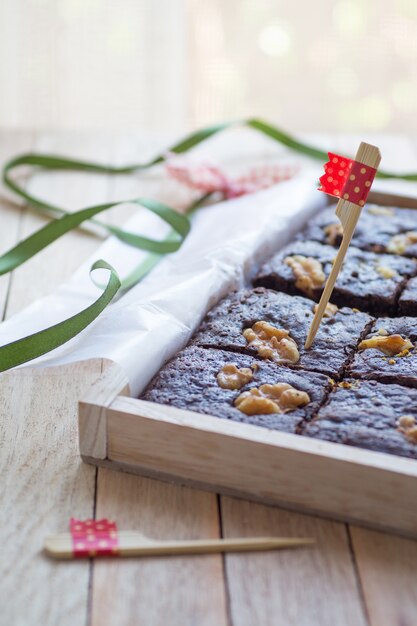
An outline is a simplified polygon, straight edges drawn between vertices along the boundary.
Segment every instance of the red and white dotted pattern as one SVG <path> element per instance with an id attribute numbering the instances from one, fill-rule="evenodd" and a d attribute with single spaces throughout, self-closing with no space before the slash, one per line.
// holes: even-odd
<path id="1" fill-rule="evenodd" d="M 201 191 L 205 194 L 219 192 L 227 199 L 237 197 L 260 190 L 290 179 L 299 171 L 299 165 L 279 164 L 263 165 L 252 169 L 243 175 L 236 177 L 229 176 L 217 166 L 202 162 L 198 163 L 186 158 L 169 155 L 166 165 L 167 172 L 170 176 L 188 187 Z"/>
<path id="2" fill-rule="evenodd" d="M 320 179 L 321 187 L 320 185 L 319 190 L 331 195 L 341 198 L 359 206 L 364 206 L 370 189 L 376 173 L 376 169 L 364 164 L 329 152 L 329 160 L 324 166 L 325 174 Z"/>
<path id="3" fill-rule="evenodd" d="M 70 521 L 70 533 L 72 537 L 73 555 L 77 557 L 114 556 L 118 555 L 118 536 L 116 523 L 105 519 L 98 520 L 90 519 L 83 521 L 72 518 Z"/>

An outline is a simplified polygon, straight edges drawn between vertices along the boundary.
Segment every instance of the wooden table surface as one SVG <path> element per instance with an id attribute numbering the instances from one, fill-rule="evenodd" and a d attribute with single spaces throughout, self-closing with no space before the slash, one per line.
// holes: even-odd
<path id="1" fill-rule="evenodd" d="M 17 626 L 140 625 L 201 626 L 334 625 L 408 626 L 416 623 L 417 588 L 415 581 L 417 542 L 335 522 L 152 480 L 84 465 L 78 455 L 76 401 L 100 374 L 100 362 L 96 366 L 74 365 L 41 371 L 28 368 L 3 374 L 0 379 L 1 495 L 0 625 Z M 237 537 L 251 535 L 313 536 L 317 541 L 316 548 L 263 554 L 69 562 L 51 562 L 40 552 L 46 535 L 67 530 L 70 516 L 84 518 L 92 516 L 116 518 L 120 529 L 136 529 L 154 538 Z M 78 232 L 70 233 L 12 274 L 0 279 L 0 312 L 6 318 L 62 283 L 100 243 L 92 236 Z M 116 198 L 152 195 L 172 203 L 173 186 L 152 175 L 140 180 L 139 176 L 121 177 L 60 173 L 37 173 L 26 182 L 32 192 L 73 209 Z M 140 135 L 117 137 L 67 134 L 15 132 L 0 134 L 0 161 L 24 151 L 37 150 L 119 163 L 139 160 L 152 153 L 158 143 Z M 45 223 L 2 189 L 0 201 L 0 251 L 4 251 Z M 384 165 L 395 163 L 399 143 L 385 137 Z M 401 151 L 417 169 L 414 141 L 402 140 Z M 131 210 L 124 206 L 106 219 L 121 222 Z"/>

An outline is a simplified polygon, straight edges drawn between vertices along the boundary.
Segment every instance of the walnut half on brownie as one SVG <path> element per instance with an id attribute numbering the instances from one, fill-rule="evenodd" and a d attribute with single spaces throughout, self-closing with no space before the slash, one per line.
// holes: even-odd
<path id="1" fill-rule="evenodd" d="M 299 422 L 310 420 L 324 400 L 329 389 L 328 377 L 316 373 L 295 371 L 268 361 L 259 361 L 248 355 L 190 346 L 186 348 L 161 369 L 146 389 L 141 399 L 228 419 L 278 430 L 295 433 Z"/>
<path id="2" fill-rule="evenodd" d="M 400 317 L 398 318 L 379 318 L 371 332 L 359 343 L 358 351 L 349 367 L 349 375 L 362 379 L 373 379 L 386 383 L 396 383 L 417 388 L 417 318 L 409 317 Z"/>
<path id="3" fill-rule="evenodd" d="M 410 389 L 394 384 L 383 384 L 376 381 L 362 381 L 351 379 L 345 381 L 334 387 L 327 402 L 319 411 L 316 417 L 301 430 L 303 435 L 324 440 L 417 459 L 417 389 Z"/>
<path id="4" fill-rule="evenodd" d="M 314 303 L 308 299 L 261 288 L 242 290 L 224 299 L 207 314 L 191 343 L 196 346 L 215 348 L 248 354 L 256 358 L 263 358 L 298 369 L 302 369 L 324 373 L 334 378 L 340 376 L 362 337 L 373 320 L 369 315 L 348 308 L 336 309 L 329 309 L 328 316 L 324 318 L 312 347 L 308 350 L 304 350 L 304 343 L 314 315 Z"/>
<path id="5" fill-rule="evenodd" d="M 350 246 L 332 294 L 332 302 L 339 306 L 350 306 L 377 315 L 395 313 L 398 297 L 406 280 L 417 273 L 417 261 L 396 255 L 378 254 Z M 290 244 L 264 264 L 254 281 L 255 285 L 289 293 L 304 295 L 316 301 L 319 300 L 337 252 L 335 248 L 313 241 L 298 241 Z"/>

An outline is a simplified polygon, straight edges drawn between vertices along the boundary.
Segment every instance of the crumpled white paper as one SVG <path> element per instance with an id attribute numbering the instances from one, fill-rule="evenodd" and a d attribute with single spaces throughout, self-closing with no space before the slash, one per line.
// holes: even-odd
<path id="1" fill-rule="evenodd" d="M 179 251 L 164 258 L 144 280 L 107 308 L 95 322 L 65 345 L 31 362 L 30 366 L 46 367 L 94 358 L 106 358 L 116 362 L 123 368 L 130 382 L 132 395 L 139 395 L 160 367 L 186 344 L 209 308 L 223 296 L 244 284 L 256 270 L 260 263 L 286 243 L 308 218 L 325 203 L 325 196 L 314 191 L 322 169 L 307 165 L 295 178 L 259 192 L 201 209 L 194 215 L 191 233 Z M 88 270 L 94 261 L 101 258 L 112 264 L 123 278 L 144 258 L 145 253 L 126 245 L 112 237 L 99 247 L 91 259 L 80 267 L 70 280 L 52 294 L 37 301 L 7 321 L 0 325 L 0 346 L 70 317 L 93 302 L 99 296 L 99 291 L 90 280 Z M 155 237 L 162 237 L 167 227 L 151 214 L 140 211 L 124 226 L 129 230 Z"/>

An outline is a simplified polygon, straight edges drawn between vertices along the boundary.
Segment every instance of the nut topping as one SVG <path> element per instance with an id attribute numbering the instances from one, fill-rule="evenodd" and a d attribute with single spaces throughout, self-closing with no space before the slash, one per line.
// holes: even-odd
<path id="1" fill-rule="evenodd" d="M 339 310 L 337 305 L 329 303 L 328 302 L 326 306 L 323 316 L 323 317 L 328 318 L 333 317 L 337 312 Z M 313 312 L 316 313 L 319 304 L 315 304 L 313 308 Z"/>
<path id="2" fill-rule="evenodd" d="M 310 402 L 310 398 L 307 393 L 296 389 L 292 386 L 286 383 L 277 383 L 273 385 L 269 384 L 262 385 L 258 388 L 254 388 L 239 395 L 235 401 L 235 405 L 239 410 L 247 415 L 253 415 L 277 413 L 285 413 L 293 410 L 300 406 L 304 406 Z"/>
<path id="3" fill-rule="evenodd" d="M 404 233 L 396 235 L 392 237 L 387 246 L 387 251 L 398 254 L 403 254 L 410 245 L 417 243 L 417 231 L 409 231 Z"/>
<path id="4" fill-rule="evenodd" d="M 409 339 L 402 338 L 401 335 L 395 334 L 385 336 L 377 335 L 362 341 L 359 345 L 359 350 L 376 349 L 388 356 L 392 356 L 397 355 L 403 351 L 413 348 L 413 345 Z"/>
<path id="5" fill-rule="evenodd" d="M 373 206 L 368 208 L 368 213 L 375 214 L 373 215 L 388 216 L 394 216 L 395 214 L 393 208 L 378 206 Z"/>
<path id="6" fill-rule="evenodd" d="M 289 335 L 287 330 L 277 328 L 265 321 L 257 321 L 252 327 L 244 330 L 243 335 L 248 343 L 248 347 L 256 349 L 260 357 L 264 359 L 269 359 L 278 362 L 284 361 L 294 363 L 298 362 L 299 358 L 299 354 L 297 344 Z"/>
<path id="7" fill-rule="evenodd" d="M 387 266 L 377 265 L 376 270 L 382 277 L 386 279 L 390 279 L 396 276 L 397 276 L 397 272 L 394 269 Z"/>
<path id="8" fill-rule="evenodd" d="M 397 422 L 397 427 L 399 431 L 413 443 L 417 443 L 417 429 L 416 420 L 413 416 L 409 415 L 404 415 L 399 418 Z"/>
<path id="9" fill-rule="evenodd" d="M 326 277 L 324 273 L 322 265 L 318 260 L 311 257 L 306 257 L 302 255 L 296 255 L 292 256 L 288 256 L 284 260 L 285 263 L 290 266 L 296 279 L 295 284 L 298 289 L 310 296 L 312 296 L 315 289 L 319 288 L 324 284 Z"/>
<path id="10" fill-rule="evenodd" d="M 338 223 L 333 223 L 326 226 L 323 230 L 326 236 L 325 239 L 326 243 L 333 246 L 337 244 L 343 236 L 343 228 L 341 222 L 336 222 Z"/>
<path id="11" fill-rule="evenodd" d="M 249 382 L 253 377 L 253 371 L 249 368 L 243 368 L 239 369 L 233 364 L 226 364 L 219 372 L 217 375 L 217 382 L 221 388 L 233 390 L 239 389 Z"/>

